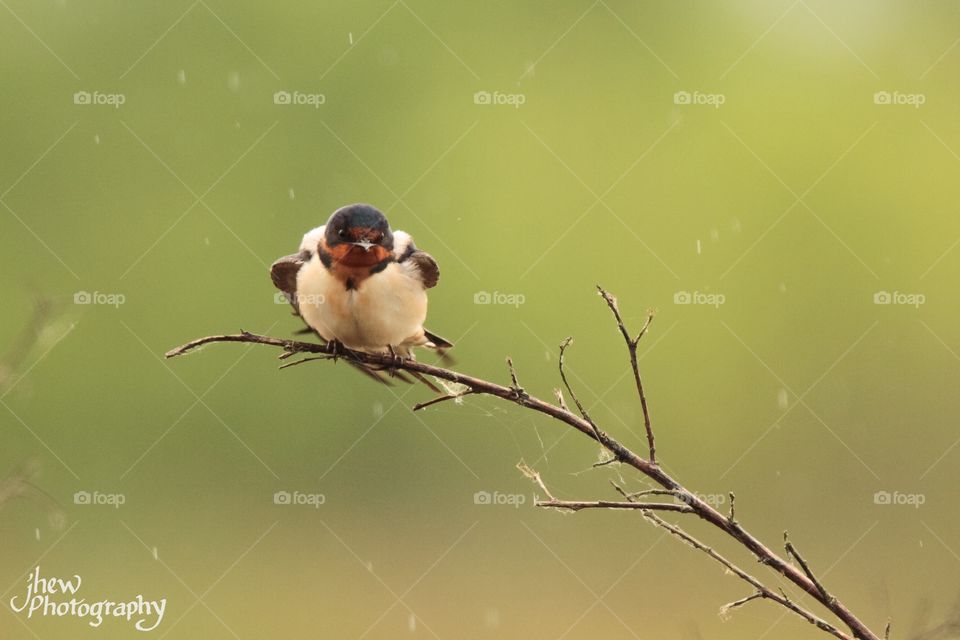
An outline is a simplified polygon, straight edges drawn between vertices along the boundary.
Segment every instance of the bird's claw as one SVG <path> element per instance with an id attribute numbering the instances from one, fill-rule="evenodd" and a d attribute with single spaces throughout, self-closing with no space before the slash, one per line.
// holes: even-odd
<path id="1" fill-rule="evenodd" d="M 406 358 L 403 356 L 397 353 L 395 349 L 392 345 L 388 345 L 388 350 L 390 354 L 392 359 L 391 370 L 395 371 L 401 368 Z"/>
<path id="2" fill-rule="evenodd" d="M 335 362 L 341 354 L 344 349 L 343 344 L 338 340 L 334 339 L 329 341 L 326 346 L 328 353 Z"/>

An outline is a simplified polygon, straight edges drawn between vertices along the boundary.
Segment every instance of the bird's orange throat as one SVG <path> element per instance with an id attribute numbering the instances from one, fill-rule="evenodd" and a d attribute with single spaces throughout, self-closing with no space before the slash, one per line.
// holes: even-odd
<path id="1" fill-rule="evenodd" d="M 356 288 L 360 283 L 371 275 L 379 265 L 384 264 L 391 256 L 390 251 L 379 245 L 372 246 L 368 251 L 362 247 L 344 243 L 333 247 L 323 246 L 321 250 L 329 256 L 329 269 L 332 274 L 344 283 L 347 288 Z"/>

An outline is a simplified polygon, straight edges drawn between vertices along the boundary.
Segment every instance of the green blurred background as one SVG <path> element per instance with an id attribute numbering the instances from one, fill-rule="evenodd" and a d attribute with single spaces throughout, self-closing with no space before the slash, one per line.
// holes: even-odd
<path id="1" fill-rule="evenodd" d="M 51 496 L 7 501 L 0 511 L 0 638 L 126 638 L 137 635 L 126 622 L 108 620 L 97 630 L 74 618 L 25 619 L 7 607 L 37 563 L 45 576 L 81 574 L 88 599 L 168 598 L 158 638 L 814 638 L 820 633 L 769 603 L 752 603 L 724 622 L 717 608 L 749 593 L 744 584 L 630 512 L 558 514 L 531 507 L 533 487 L 513 466 L 521 459 L 536 467 L 561 498 L 607 499 L 617 469 L 591 470 L 597 447 L 558 424 L 486 398 L 411 414 L 409 406 L 430 396 L 422 387 L 377 388 L 344 366 L 318 363 L 278 372 L 273 349 L 217 344 L 187 358 L 164 363 L 162 352 L 195 336 L 245 329 L 286 337 L 299 325 L 275 299 L 266 267 L 343 203 L 371 201 L 439 260 L 444 277 L 431 295 L 430 328 L 457 342 L 459 369 L 505 382 L 510 354 L 528 391 L 549 398 L 556 384 L 557 344 L 571 334 L 570 377 L 596 420 L 642 452 L 642 423 L 622 343 L 594 285 L 615 291 L 630 323 L 638 329 L 648 307 L 659 310 L 641 359 L 664 465 L 693 489 L 714 496 L 736 491 L 739 519 L 774 547 L 785 527 L 833 591 L 877 631 L 892 617 L 897 638 L 935 624 L 952 605 L 960 582 L 960 517 L 956 508 L 960 358 L 958 313 L 960 149 L 960 10 L 954 2 L 490 2 L 294 2 L 1 0 L 0 5 L 0 300 L 0 347 L 16 343 L 39 294 L 53 300 L 56 313 L 22 364 L 0 382 L 0 477 L 28 464 L 33 483 Z M 761 576 L 763 568 L 694 521 L 687 526 Z M 77 491 L 124 495 L 122 508 L 73 504 Z M 325 495 L 320 508 L 273 503 L 277 491 Z M 123 95 L 122 106 L 73 103 L 80 91 Z M 325 96 L 320 106 L 274 103 L 277 91 Z M 475 492 L 524 496 L 522 506 L 475 504 Z M 123 295 L 123 305 L 74 304 L 77 292 Z M 876 492 L 922 497 L 922 507 L 875 503 Z M 874 303 L 883 291 L 923 296 L 921 305 Z M 640 490 L 646 484 L 624 469 L 624 485 Z M 506 94 L 486 104 L 478 92 Z"/>

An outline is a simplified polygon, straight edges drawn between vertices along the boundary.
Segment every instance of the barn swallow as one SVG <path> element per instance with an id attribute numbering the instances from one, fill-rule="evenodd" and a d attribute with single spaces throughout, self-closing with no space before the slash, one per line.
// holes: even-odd
<path id="1" fill-rule="evenodd" d="M 413 357 L 412 347 L 424 347 L 435 350 L 442 355 L 454 345 L 423 327 L 427 311 L 427 290 L 437 285 L 440 269 L 434 257 L 416 247 L 411 236 L 403 231 L 392 231 L 384 214 L 369 204 L 352 204 L 336 210 L 325 224 L 305 233 L 298 253 L 278 259 L 270 268 L 274 285 L 283 292 L 312 332 L 329 343 L 340 344 L 352 350 L 374 353 L 391 353 L 399 357 Z M 384 381 L 382 377 L 368 367 L 358 366 L 363 372 Z M 435 385 L 413 373 L 411 373 L 434 389 Z"/>

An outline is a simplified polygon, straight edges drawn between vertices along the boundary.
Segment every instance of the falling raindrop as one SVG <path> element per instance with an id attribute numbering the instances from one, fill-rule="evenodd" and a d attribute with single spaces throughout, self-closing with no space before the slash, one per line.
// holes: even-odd
<path id="1" fill-rule="evenodd" d="M 352 31 L 348 33 L 349 44 L 352 46 L 354 43 Z"/>
<path id="2" fill-rule="evenodd" d="M 158 560 L 158 549 L 155 545 L 152 550 L 152 555 L 154 559 L 154 560 Z"/>
<path id="3" fill-rule="evenodd" d="M 288 196 L 290 200 L 295 200 L 295 192 L 293 188 L 294 187 L 290 187 L 288 191 Z"/>
<path id="4" fill-rule="evenodd" d="M 240 77 L 239 72 L 235 71 L 231 71 L 228 75 L 227 80 L 227 85 L 229 89 L 235 93 L 239 91 L 240 87 Z"/>
<path id="5" fill-rule="evenodd" d="M 408 617 L 408 629 L 410 633 L 414 633 L 416 630 L 416 615 L 411 612 Z"/>
<path id="6" fill-rule="evenodd" d="M 373 408 L 373 415 L 378 418 L 382 416 L 384 412 L 383 404 L 379 401 L 374 403 Z"/>
<path id="7" fill-rule="evenodd" d="M 787 390 L 785 388 L 781 388 L 778 392 L 777 397 L 778 406 L 779 406 L 781 410 L 785 410 L 788 406 L 789 399 Z"/>
<path id="8" fill-rule="evenodd" d="M 373 566 L 372 561 L 367 561 L 365 564 L 366 567 L 368 571 L 372 573 L 373 571 Z"/>
<path id="9" fill-rule="evenodd" d="M 35 528 L 35 537 L 38 542 L 40 539 L 40 530 L 39 528 Z"/>
<path id="10" fill-rule="evenodd" d="M 210 246 L 211 243 L 209 237 L 205 237 L 204 240 L 204 242 L 206 246 Z"/>
<path id="11" fill-rule="evenodd" d="M 701 255 L 702 251 L 701 240 L 697 238 L 696 245 L 696 249 L 697 255 Z"/>
<path id="12" fill-rule="evenodd" d="M 94 140 L 95 144 L 99 145 L 101 141 L 99 134 L 95 134 L 94 136 Z"/>
<path id="13" fill-rule="evenodd" d="M 177 83 L 182 86 L 185 86 L 186 82 L 186 73 L 184 69 L 180 69 L 177 73 Z"/>

